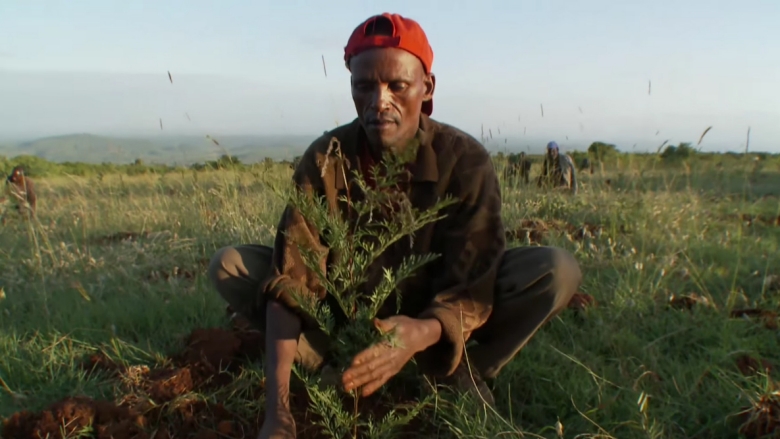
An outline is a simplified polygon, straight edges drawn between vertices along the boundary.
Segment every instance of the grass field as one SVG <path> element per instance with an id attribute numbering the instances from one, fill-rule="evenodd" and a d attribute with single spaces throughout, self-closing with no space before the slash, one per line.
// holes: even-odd
<path id="1" fill-rule="evenodd" d="M 580 175 L 581 193 L 574 198 L 504 181 L 504 219 L 513 246 L 543 244 L 563 247 L 575 253 L 585 273 L 581 291 L 595 297 L 597 304 L 582 311 L 568 309 L 542 329 L 494 383 L 499 413 L 480 412 L 449 398 L 429 407 L 415 424 L 421 437 L 560 437 L 572 438 L 736 438 L 743 419 L 737 415 L 746 408 L 763 408 L 767 429 L 780 421 L 780 402 L 764 369 L 750 364 L 780 364 L 776 313 L 780 308 L 775 281 L 778 268 L 780 174 L 776 165 L 757 169 L 751 160 L 734 158 L 719 167 L 712 159 L 677 168 L 644 160 L 627 161 L 591 175 Z M 74 437 L 250 437 L 261 418 L 263 373 L 257 363 L 246 363 L 210 385 L 201 384 L 205 368 L 186 369 L 186 341 L 195 346 L 209 336 L 218 339 L 216 356 L 246 353 L 251 333 L 201 331 L 186 339 L 195 328 L 230 328 L 224 304 L 207 283 L 204 263 L 219 246 L 240 243 L 271 243 L 283 203 L 264 187 L 267 181 L 286 182 L 291 172 L 282 167 L 265 173 L 223 171 L 128 177 L 113 175 L 97 179 L 59 177 L 38 180 L 39 218 L 31 223 L 11 219 L 0 232 L 0 418 L 25 410 L 8 424 L 67 430 Z M 47 418 L 33 414 L 66 397 L 80 395 L 143 407 L 147 414 L 114 428 L 105 425 L 92 428 L 79 421 L 57 425 L 79 411 L 94 414 L 95 425 L 120 411 L 79 400 L 54 407 Z M 300 437 L 318 437 L 316 412 L 298 417 Z M 91 355 L 93 363 L 109 359 L 123 366 L 118 374 L 99 364 L 92 372 L 82 364 Z M 737 309 L 767 310 L 760 318 L 730 316 Z M 6 428 L 7 438 L 27 434 Z M 745 430 L 745 437 L 759 437 L 756 431 Z"/>

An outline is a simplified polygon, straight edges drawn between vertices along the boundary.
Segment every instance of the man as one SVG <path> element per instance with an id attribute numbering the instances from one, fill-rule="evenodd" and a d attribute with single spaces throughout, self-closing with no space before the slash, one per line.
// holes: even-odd
<path id="1" fill-rule="evenodd" d="M 520 177 L 526 185 L 529 184 L 530 170 L 532 163 L 526 156 L 526 152 L 520 152 L 518 161 L 514 165 L 519 169 L 519 173 Z"/>
<path id="2" fill-rule="evenodd" d="M 34 216 L 36 211 L 37 198 L 34 184 L 30 178 L 26 176 L 23 167 L 20 165 L 13 168 L 11 172 L 7 177 L 6 182 L 9 187 L 9 192 L 16 205 L 16 210 L 27 217 Z M 24 207 L 26 202 L 29 208 Z"/>
<path id="3" fill-rule="evenodd" d="M 538 187 L 548 186 L 569 189 L 573 195 L 577 193 L 577 186 L 575 166 L 572 158 L 567 154 L 561 154 L 557 143 L 552 141 L 547 144 L 547 152 L 538 181 Z"/>
<path id="4" fill-rule="evenodd" d="M 397 343 L 373 345 L 356 356 L 350 368 L 339 378 L 346 391 L 359 389 L 364 397 L 370 395 L 401 370 L 414 357 L 424 373 L 439 378 L 463 391 L 476 392 L 490 404 L 493 396 L 480 377 L 492 378 L 528 341 L 540 327 L 565 307 L 581 282 L 580 268 L 572 255 L 558 248 L 536 247 L 505 250 L 500 191 L 491 158 L 480 142 L 462 131 L 431 119 L 435 79 L 431 71 L 433 52 L 421 27 L 413 20 L 387 13 L 369 18 L 354 30 L 345 48 L 345 63 L 351 74 L 351 90 L 358 118 L 315 140 L 303 156 L 292 180 L 307 195 L 324 195 L 334 212 L 342 208 L 337 199 L 349 187 L 354 195 L 356 186 L 344 181 L 355 167 L 365 174 L 385 154 L 399 153 L 416 140 L 417 149 L 404 185 L 414 206 L 423 209 L 450 193 L 461 201 L 443 211 L 447 217 L 416 232 L 412 250 L 408 244 L 391 247 L 372 268 L 365 290 L 370 291 L 382 278 L 382 268 L 396 266 L 402 258 L 413 253 L 436 253 L 442 256 L 422 269 L 401 288 L 401 313 L 395 316 L 395 298 L 390 298 L 375 322 L 382 331 L 394 331 Z M 329 344 L 323 333 L 310 325 L 289 293 L 294 290 L 327 301 L 328 297 L 315 274 L 303 265 L 300 246 L 321 252 L 320 269 L 327 271 L 328 250 L 298 211 L 288 206 L 282 215 L 273 249 L 255 244 L 221 248 L 213 258 L 209 270 L 210 279 L 229 306 L 254 322 L 265 335 L 266 414 L 260 438 L 294 438 L 295 427 L 289 408 L 289 384 L 293 362 L 313 370 L 323 367 Z M 467 354 L 475 379 L 471 378 L 464 359 L 465 342 L 476 341 Z M 330 139 L 338 138 L 343 159 L 329 151 Z"/>
<path id="5" fill-rule="evenodd" d="M 590 174 L 594 174 L 594 165 L 588 157 L 585 157 L 581 162 L 579 169 L 580 172 L 587 170 L 588 170 Z"/>

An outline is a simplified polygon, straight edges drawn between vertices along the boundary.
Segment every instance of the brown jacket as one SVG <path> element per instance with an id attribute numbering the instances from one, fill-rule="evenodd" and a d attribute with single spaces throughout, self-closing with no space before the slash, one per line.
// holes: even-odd
<path id="1" fill-rule="evenodd" d="M 418 132 L 419 146 L 405 185 L 413 206 L 425 210 L 449 194 L 461 200 L 443 211 L 446 217 L 419 230 L 413 240 L 401 240 L 387 250 L 371 268 L 365 291 L 372 291 L 382 277 L 382 267 L 397 267 L 403 258 L 413 254 L 438 253 L 440 257 L 400 285 L 401 303 L 400 314 L 420 318 L 437 318 L 442 324 L 442 338 L 438 343 L 418 355 L 417 360 L 426 372 L 437 375 L 450 375 L 460 362 L 465 342 L 474 330 L 484 324 L 492 311 L 494 285 L 498 267 L 505 248 L 505 240 L 501 214 L 501 199 L 498 181 L 491 158 L 483 146 L 471 136 L 451 126 L 436 122 L 423 114 Z M 332 211 L 346 215 L 346 205 L 337 199 L 345 194 L 345 180 L 352 181 L 351 169 L 360 169 L 358 145 L 364 145 L 365 133 L 357 119 L 351 123 L 337 128 L 314 141 L 304 154 L 292 180 L 307 194 L 325 195 Z M 288 206 L 283 213 L 276 236 L 273 255 L 274 273 L 262 285 L 262 292 L 295 310 L 298 306 L 287 291 L 294 288 L 319 300 L 328 300 L 328 296 L 314 273 L 305 266 L 297 243 L 322 253 L 319 269 L 325 272 L 330 255 L 321 242 L 317 231 L 307 223 L 298 211 Z M 390 297 L 380 311 L 379 319 L 397 314 L 395 297 Z M 331 137 L 336 137 L 341 144 L 343 162 L 333 153 L 325 160 Z M 358 190 L 355 184 L 349 183 L 352 198 Z M 323 173 L 320 169 L 323 162 L 327 164 Z"/>
<path id="2" fill-rule="evenodd" d="M 545 159 L 542 165 L 542 170 L 538 180 L 541 187 L 547 178 L 556 186 L 565 187 L 570 189 L 572 193 L 576 195 L 578 191 L 575 166 L 572 158 L 567 154 L 559 153 L 557 163 L 553 163 L 549 156 L 545 154 Z"/>

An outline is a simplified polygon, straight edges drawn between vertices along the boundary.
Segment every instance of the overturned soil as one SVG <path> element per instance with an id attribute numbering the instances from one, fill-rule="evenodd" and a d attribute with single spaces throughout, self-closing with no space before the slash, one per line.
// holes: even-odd
<path id="1" fill-rule="evenodd" d="M 261 359 L 264 338 L 251 324 L 228 308 L 227 313 L 231 317 L 232 329 L 210 328 L 193 330 L 186 339 L 184 349 L 163 361 L 164 366 L 152 368 L 142 365 L 121 365 L 100 352 L 89 356 L 81 366 L 88 372 L 106 374 L 116 385 L 117 399 L 113 401 L 97 400 L 82 396 L 69 397 L 54 403 L 39 412 L 21 411 L 4 421 L 0 437 L 8 439 L 31 439 L 77 437 L 107 439 L 163 439 L 186 438 L 204 439 L 256 437 L 262 424 L 263 414 L 260 409 L 249 407 L 242 401 L 253 402 L 262 407 L 262 383 L 247 384 L 235 380 L 244 365 Z M 294 383 L 290 403 L 297 424 L 298 438 L 324 438 L 317 423 L 321 420 L 308 410 L 310 401 L 300 383 Z M 380 419 L 393 408 L 386 397 L 373 396 L 360 399 L 360 412 Z M 390 386 L 392 400 L 400 403 L 418 398 L 404 386 Z M 343 397 L 345 410 L 351 414 L 354 402 L 348 394 Z M 418 432 L 422 429 L 421 420 L 413 420 L 409 427 Z"/>
<path id="2" fill-rule="evenodd" d="M 768 361 L 763 359 L 759 360 L 749 355 L 745 354 L 737 358 L 736 365 L 740 372 L 745 376 L 753 376 L 760 373 L 769 374 L 773 368 L 772 364 Z"/>
<path id="3" fill-rule="evenodd" d="M 136 438 L 149 438 L 145 431 L 146 419 L 137 412 L 127 407 L 120 407 L 110 401 L 97 401 L 83 397 L 73 397 L 54 403 L 45 410 L 39 413 L 21 412 L 14 415 L 4 423 L 3 437 L 10 438 L 55 438 L 76 436 L 92 428 L 94 437 L 123 439 Z"/>
<path id="4" fill-rule="evenodd" d="M 742 424 L 738 432 L 748 439 L 771 438 L 775 438 L 779 437 L 780 427 L 780 396 L 777 391 L 770 394 L 763 395 L 751 405 L 745 408 L 740 412 L 739 418 Z"/>
<path id="5" fill-rule="evenodd" d="M 778 329 L 778 312 L 754 308 L 750 308 L 748 309 L 742 309 L 732 310 L 729 315 L 733 318 L 743 318 L 753 320 L 762 324 L 768 329 L 774 330 Z"/>
<path id="6" fill-rule="evenodd" d="M 119 401 L 103 401 L 77 396 L 63 399 L 36 413 L 25 411 L 14 414 L 4 424 L 2 437 L 19 439 L 72 437 L 81 433 L 87 437 L 123 439 L 162 439 L 191 437 L 202 438 L 219 437 L 238 438 L 249 437 L 258 431 L 258 419 L 247 420 L 232 412 L 219 402 L 208 402 L 198 396 L 216 390 L 231 383 L 242 364 L 260 358 L 258 335 L 250 331 L 235 329 L 231 331 L 215 328 L 194 330 L 187 339 L 183 351 L 168 359 L 166 367 L 150 369 L 146 366 L 125 366 L 118 364 L 100 352 L 92 355 L 82 364 L 86 371 L 107 373 L 117 380 L 121 393 Z"/>
<path id="7" fill-rule="evenodd" d="M 690 310 L 697 306 L 707 307 L 712 305 L 708 298 L 695 293 L 691 293 L 686 295 L 678 295 L 673 293 L 669 297 L 668 306 L 672 308 Z"/>

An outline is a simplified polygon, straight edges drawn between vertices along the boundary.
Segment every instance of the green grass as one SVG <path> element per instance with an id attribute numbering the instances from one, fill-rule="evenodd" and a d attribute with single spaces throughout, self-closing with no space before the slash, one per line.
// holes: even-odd
<path id="1" fill-rule="evenodd" d="M 568 310 L 544 327 L 497 379 L 495 391 L 502 420 L 475 411 L 451 401 L 438 423 L 453 423 L 440 437 L 489 437 L 520 436 L 510 430 L 556 438 L 556 423 L 562 424 L 565 437 L 668 438 L 735 438 L 739 427 L 733 416 L 766 390 L 766 376 L 742 377 L 734 363 L 744 353 L 780 364 L 778 333 L 751 321 L 728 318 L 729 310 L 740 306 L 778 310 L 777 294 L 763 286 L 764 276 L 777 273 L 780 227 L 758 223 L 748 226 L 737 218 L 741 212 L 776 217 L 780 212 L 777 199 L 770 196 L 780 185 L 780 174 L 774 168 L 755 171 L 753 163 L 735 159 L 723 168 L 709 162 L 675 168 L 645 160 L 620 163 L 618 169 L 578 176 L 583 186 L 577 198 L 504 182 L 504 219 L 509 230 L 525 219 L 560 220 L 576 225 L 587 223 L 604 226 L 602 235 L 577 240 L 553 230 L 544 242 L 573 251 L 585 272 L 581 290 L 595 297 L 599 305 L 581 314 Z M 114 388 L 102 378 L 86 375 L 78 366 L 84 356 L 100 348 L 129 363 L 152 363 L 180 348 L 182 337 L 197 327 L 225 326 L 224 304 L 210 287 L 199 263 L 221 246 L 240 243 L 272 243 L 282 204 L 266 187 L 267 181 L 287 182 L 291 172 L 281 166 L 265 175 L 225 171 L 129 177 L 114 175 L 97 179 L 59 177 L 38 180 L 39 216 L 37 223 L 10 221 L 0 232 L 0 344 L 0 417 L 23 409 L 36 410 L 70 394 L 115 398 Z M 710 299 L 714 306 L 682 310 L 666 307 L 669 294 L 697 293 Z M 132 243 L 99 244 L 94 238 L 122 231 L 166 232 Z M 174 266 L 198 271 L 195 280 L 147 281 L 152 270 L 171 270 Z M 229 404 L 251 414 L 262 401 L 233 397 Z M 259 367 L 242 375 L 242 387 L 259 386 Z"/>

